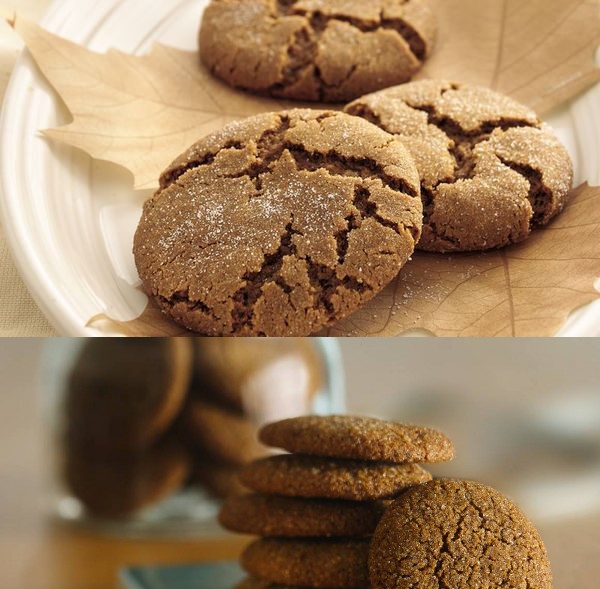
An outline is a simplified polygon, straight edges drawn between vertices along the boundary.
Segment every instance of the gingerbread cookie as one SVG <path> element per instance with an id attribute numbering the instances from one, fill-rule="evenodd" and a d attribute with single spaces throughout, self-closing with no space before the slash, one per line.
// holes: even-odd
<path id="1" fill-rule="evenodd" d="M 418 176 L 414 164 L 401 142 L 367 121 L 341 113 L 313 110 L 295 110 L 256 116 L 231 125 L 197 143 L 166 170 L 161 179 L 161 188 L 146 204 L 134 241 L 135 261 L 146 291 L 168 316 L 192 330 L 208 335 L 307 335 L 352 313 L 391 281 L 410 257 L 420 233 L 422 214 Z"/>
<path id="2" fill-rule="evenodd" d="M 246 548 L 241 557 L 241 565 L 252 576 L 277 583 L 319 589 L 362 589 L 370 586 L 367 563 L 369 544 L 368 539 L 343 540 L 323 539 L 276 539 L 268 538 L 254 541 Z"/>
<path id="3" fill-rule="evenodd" d="M 350 114 L 361 116 L 400 138 L 413 155 L 421 177 L 424 212 L 423 234 L 418 249 L 441 252 L 476 251 L 500 247 L 519 242 L 527 238 L 533 228 L 547 224 L 566 204 L 573 180 L 573 168 L 569 155 L 548 126 L 542 123 L 532 110 L 507 97 L 486 88 L 433 80 L 425 80 L 387 89 L 358 99 L 344 109 Z"/>
<path id="4" fill-rule="evenodd" d="M 344 415 L 330 416 L 308 415 L 284 420 L 264 426 L 259 433 L 259 438 L 264 444 L 297 453 L 337 458 L 398 463 L 437 462 L 452 460 L 454 456 L 454 447 L 451 441 L 439 431 L 425 427 L 402 424 L 368 417 Z"/>
<path id="5" fill-rule="evenodd" d="M 342 499 L 359 501 L 392 498 L 397 496 L 409 487 L 431 480 L 431 475 L 419 466 L 414 464 L 394 464 L 345 460 L 333 460 L 314 456 L 292 455 L 279 455 L 258 460 L 245 467 L 240 474 L 240 481 L 250 489 L 263 493 L 297 497 Z"/>
<path id="6" fill-rule="evenodd" d="M 191 375 L 192 355 L 190 342 L 182 339 L 153 338 L 137 339 L 99 338 L 85 343 L 69 378 L 66 396 L 67 437 L 72 444 L 90 449 L 123 450 L 147 448 L 168 428 L 177 416 L 185 400 Z"/>
<path id="7" fill-rule="evenodd" d="M 384 515 L 373 537 L 369 558 L 370 579 L 374 589 L 423 589 L 433 587 L 450 587 L 454 589 L 491 588 L 520 589 L 526 587 L 532 589 L 552 589 L 552 578 L 545 548 L 537 531 L 515 504 L 495 490 L 480 484 L 466 481 L 438 480 L 413 488 L 396 500 Z"/>
<path id="8" fill-rule="evenodd" d="M 242 465 L 260 456 L 267 454 L 268 450 L 257 441 L 257 427 L 246 417 L 223 408 L 215 404 L 198 399 L 193 399 L 187 403 L 182 420 L 187 434 L 191 442 L 201 451 L 216 460 L 236 465 Z"/>
<path id="9" fill-rule="evenodd" d="M 257 494 L 250 494 L 231 498 L 224 503 L 219 515 L 219 522 L 226 528 L 235 532 L 265 536 L 284 537 L 340 537 L 363 536 L 372 534 L 386 507 L 386 503 L 379 501 L 356 502 L 322 499 L 310 499 Z"/>
<path id="10" fill-rule="evenodd" d="M 213 0 L 204 12 L 200 34 L 200 54 L 202 61 L 211 72 L 232 86 L 274 96 L 313 101 L 344 102 L 365 93 L 407 81 L 419 70 L 430 51 L 436 34 L 437 23 L 428 0 L 345 0 Z"/>

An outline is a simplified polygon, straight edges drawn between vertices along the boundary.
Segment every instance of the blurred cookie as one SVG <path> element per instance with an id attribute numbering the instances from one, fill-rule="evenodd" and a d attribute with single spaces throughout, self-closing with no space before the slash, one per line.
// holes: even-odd
<path id="1" fill-rule="evenodd" d="M 202 485 L 212 494 L 217 497 L 223 498 L 245 494 L 249 491 L 239 480 L 240 467 L 226 463 L 221 462 L 217 462 L 207 457 L 197 457 L 194 464 L 192 478 L 192 482 Z"/>
<path id="2" fill-rule="evenodd" d="M 314 101 L 343 102 L 371 91 L 407 81 L 420 69 L 434 42 L 437 25 L 429 0 L 346 0 L 213 0 L 204 12 L 200 34 L 200 53 L 202 61 L 211 72 L 232 86 L 280 97 Z"/>
<path id="3" fill-rule="evenodd" d="M 276 410 L 288 415 L 309 413 L 313 397 L 323 385 L 324 370 L 313 341 L 301 338 L 244 339 L 240 338 L 194 338 L 194 371 L 192 392 L 195 396 L 212 399 L 220 403 L 226 403 L 235 410 L 249 413 L 254 420 L 261 423 L 272 416 Z"/>
<path id="4" fill-rule="evenodd" d="M 429 428 L 404 424 L 367 417 L 346 415 L 326 416 L 308 415 L 284 420 L 264 426 L 259 433 L 259 438 L 264 444 L 297 453 L 327 457 L 399 463 L 426 463 L 447 461 L 454 459 L 454 447 L 451 441 L 439 431 Z"/>
<path id="5" fill-rule="evenodd" d="M 86 341 L 69 378 L 66 396 L 67 442 L 76 446 L 84 446 L 89 449 L 124 450 L 142 449 L 148 447 L 164 433 L 177 416 L 185 400 L 191 375 L 192 353 L 190 341 L 178 338 L 101 338 Z"/>
<path id="6" fill-rule="evenodd" d="M 258 442 L 257 433 L 258 428 L 247 418 L 200 399 L 194 399 L 187 402 L 182 419 L 187 437 L 202 453 L 209 456 L 215 460 L 237 465 L 241 465 L 268 453 L 267 449 Z"/>
<path id="7" fill-rule="evenodd" d="M 338 500 L 297 498 L 257 494 L 247 494 L 229 499 L 222 506 L 219 516 L 219 522 L 227 529 L 240 533 L 276 537 L 338 537 L 365 536 L 373 533 L 386 507 L 385 502 L 375 501 L 355 502 Z"/>
<path id="8" fill-rule="evenodd" d="M 480 484 L 466 481 L 439 480 L 411 489 L 394 502 L 384 515 L 373 537 L 369 559 L 370 580 L 374 589 L 426 589 L 432 587 L 446 587 L 455 589 L 490 588 L 523 589 L 552 589 L 552 577 L 545 547 L 537 531 L 515 504 L 495 490 Z"/>
<path id="9" fill-rule="evenodd" d="M 346 107 L 346 112 L 362 117 L 400 138 L 412 154 L 421 177 L 421 194 L 424 206 L 424 228 L 418 249 L 443 252 L 484 250 L 516 243 L 527 238 L 533 228 L 547 224 L 566 204 L 573 180 L 573 166 L 568 153 L 549 126 L 542 123 L 532 110 L 508 97 L 483 87 L 432 80 L 425 80 L 387 89 L 361 98 Z"/>
<path id="10" fill-rule="evenodd" d="M 362 589 L 370 586 L 367 563 L 369 546 L 368 539 L 343 540 L 337 539 L 276 539 L 268 538 L 254 541 L 246 548 L 241 557 L 241 565 L 248 573 L 257 578 L 288 585 L 320 589 Z"/>
<path id="11" fill-rule="evenodd" d="M 240 474 L 240 481 L 250 489 L 263 493 L 297 497 L 342 499 L 359 501 L 392 498 L 397 496 L 409 487 L 431 480 L 431 475 L 417 464 L 394 464 L 345 460 L 335 460 L 313 456 L 291 455 L 279 455 L 258 460 L 245 467 Z"/>
<path id="12" fill-rule="evenodd" d="M 161 188 L 146 202 L 134 239 L 134 258 L 146 292 L 171 319 L 200 334 L 215 336 L 307 336 L 352 313 L 382 290 L 394 278 L 412 255 L 423 222 L 418 173 L 404 145 L 368 121 L 339 112 L 304 109 L 258 114 L 233 123 L 197 142 L 167 168 L 161 177 Z"/>
<path id="13" fill-rule="evenodd" d="M 86 508 L 92 515 L 111 518 L 121 518 L 133 515 L 144 508 L 154 504 L 174 493 L 184 484 L 190 472 L 190 460 L 184 449 L 179 445 L 167 440 L 148 450 L 131 455 L 107 455 L 71 448 L 66 451 L 64 470 L 64 476 L 68 489 Z"/>

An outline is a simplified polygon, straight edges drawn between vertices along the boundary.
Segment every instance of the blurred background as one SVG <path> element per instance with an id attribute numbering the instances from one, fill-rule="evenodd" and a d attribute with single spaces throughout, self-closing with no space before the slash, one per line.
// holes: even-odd
<path id="1" fill-rule="evenodd" d="M 455 462 L 431 468 L 435 475 L 475 479 L 493 485 L 516 500 L 539 527 L 550 551 L 557 589 L 591 589 L 598 586 L 600 542 L 600 343 L 593 340 L 471 340 L 447 341 L 416 338 L 393 339 L 348 339 L 323 349 L 315 345 L 322 366 L 306 365 L 322 373 L 318 392 L 307 383 L 306 411 L 339 411 L 345 403 L 348 412 L 434 426 L 449 434 L 458 448 Z M 101 526 L 94 513 L 83 519 L 81 502 L 57 472 L 56 431 L 64 428 L 65 412 L 60 391 L 67 389 L 63 372 L 72 370 L 82 344 L 67 340 L 14 340 L 0 340 L 0 372 L 2 379 L 0 402 L 0 548 L 5 558 L 0 574 L 0 587 L 47 588 L 116 588 L 117 568 L 125 564 L 191 562 L 235 558 L 246 540 L 217 534 L 199 521 L 192 521 L 179 536 L 176 527 L 167 528 L 167 534 L 156 534 L 156 527 Z M 189 496 L 189 487 L 184 488 L 186 500 L 210 507 L 215 496 L 202 481 L 200 495 Z M 273 406 L 282 372 L 274 372 L 270 377 L 268 404 Z M 261 422 L 260 411 L 244 406 L 244 411 L 255 421 Z M 154 521 L 164 516 L 164 511 L 149 510 Z M 184 503 L 176 517 L 188 512 L 190 503 Z M 186 416 L 184 408 L 172 428 Z M 294 411 L 303 411 L 295 396 Z M 210 508 L 199 515 L 212 518 Z"/>

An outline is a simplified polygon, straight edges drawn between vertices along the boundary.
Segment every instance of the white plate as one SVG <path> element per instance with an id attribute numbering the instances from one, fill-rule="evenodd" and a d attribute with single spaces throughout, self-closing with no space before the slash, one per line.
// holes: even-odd
<path id="1" fill-rule="evenodd" d="M 37 303 L 60 333 L 73 336 L 100 335 L 96 329 L 85 327 L 88 320 L 101 312 L 117 319 L 128 320 L 138 316 L 145 307 L 146 297 L 136 289 L 139 283 L 131 251 L 132 237 L 147 193 L 132 192 L 129 174 L 116 166 L 92 160 L 81 152 L 43 139 L 37 131 L 66 123 L 69 116 L 25 51 L 17 63 L 6 96 L 0 124 L 0 172 L 2 181 L 1 208 L 5 232 L 19 270 Z M 196 34 L 205 0 L 56 0 L 41 23 L 46 29 L 101 53 L 112 47 L 134 53 L 144 53 L 156 40 L 191 51 L 196 47 Z M 577 183 L 586 179 L 592 184 L 600 184 L 600 84 L 548 119 L 567 146 L 575 162 Z M 600 335 L 600 300 L 572 315 L 560 335 Z"/>

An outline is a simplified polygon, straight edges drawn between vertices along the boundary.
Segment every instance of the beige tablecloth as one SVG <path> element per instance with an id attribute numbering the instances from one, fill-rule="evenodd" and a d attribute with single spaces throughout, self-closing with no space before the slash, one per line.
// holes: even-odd
<path id="1" fill-rule="evenodd" d="M 42 336 L 57 335 L 53 329 L 30 296 L 13 263 L 2 229 L 0 227 L 0 337 L 11 336 Z M 4 19 L 0 23 L 0 95 L 3 99 L 5 90 L 15 61 L 21 50 L 22 44 Z M 0 4 L 0 14 L 4 17 L 15 12 L 36 20 L 40 17 L 49 4 L 49 0 L 14 0 L 10 2 L 2 0 Z"/>

